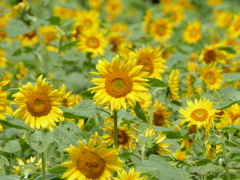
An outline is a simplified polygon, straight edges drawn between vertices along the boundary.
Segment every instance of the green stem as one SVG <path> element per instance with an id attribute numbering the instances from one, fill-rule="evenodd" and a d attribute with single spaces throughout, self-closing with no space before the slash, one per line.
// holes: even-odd
<path id="1" fill-rule="evenodd" d="M 118 135 L 117 120 L 117 111 L 114 110 L 114 144 L 117 149 L 118 147 Z"/>
<path id="2" fill-rule="evenodd" d="M 42 157 L 42 174 L 43 178 L 41 179 L 46 180 L 46 176 L 45 167 L 45 153 L 43 152 L 41 153 Z"/>
<path id="3" fill-rule="evenodd" d="M 5 170 L 4 163 L 2 161 L 1 171 L 2 169 L 2 175 L 5 176 L 6 175 Z M 1 154 L 0 156 L 1 158 Z"/>
<path id="4" fill-rule="evenodd" d="M 142 147 L 142 160 L 145 160 L 146 158 L 145 159 L 146 155 L 145 142 L 144 145 Z"/>
<path id="5" fill-rule="evenodd" d="M 228 160 L 226 154 L 226 146 L 224 141 L 222 144 L 223 149 L 223 153 L 225 164 L 225 169 L 227 176 L 227 180 L 230 180 L 230 176 L 228 166 Z"/>
<path id="6" fill-rule="evenodd" d="M 97 130 L 98 136 L 99 134 L 99 121 L 97 113 L 96 112 L 94 116 L 96 117 L 94 117 Z"/>
<path id="7" fill-rule="evenodd" d="M 87 85 L 87 89 L 91 88 L 90 87 L 91 77 L 89 72 L 91 71 L 91 62 L 92 58 L 91 57 L 92 53 L 87 53 L 86 56 L 87 56 L 88 66 L 87 79 L 88 77 Z"/>

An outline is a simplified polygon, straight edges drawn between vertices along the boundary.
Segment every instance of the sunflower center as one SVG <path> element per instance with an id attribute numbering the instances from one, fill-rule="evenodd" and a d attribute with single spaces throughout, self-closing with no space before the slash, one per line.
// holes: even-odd
<path id="1" fill-rule="evenodd" d="M 194 110 L 191 114 L 191 118 L 192 118 L 196 121 L 200 121 L 201 122 L 206 120 L 208 116 L 208 112 L 204 109 L 198 109 Z"/>
<path id="2" fill-rule="evenodd" d="M 216 60 L 216 54 L 214 50 L 210 50 L 206 52 L 204 56 L 204 61 L 208 64 Z"/>
<path id="3" fill-rule="evenodd" d="M 232 119 L 232 122 L 235 122 L 239 117 L 240 119 L 240 114 L 236 114 Z"/>
<path id="4" fill-rule="evenodd" d="M 125 97 L 126 95 L 132 91 L 133 83 L 131 79 L 127 76 L 121 73 L 117 73 L 115 74 L 109 75 L 106 80 L 105 87 L 107 93 L 111 96 L 117 98 Z"/>
<path id="5" fill-rule="evenodd" d="M 128 137 L 127 133 L 123 130 L 118 129 L 118 143 L 121 144 L 126 144 L 128 141 Z"/>
<path id="6" fill-rule="evenodd" d="M 155 112 L 154 115 L 154 121 L 153 119 L 154 125 L 159 126 L 163 126 L 164 122 L 164 117 L 161 111 L 159 110 Z"/>
<path id="7" fill-rule="evenodd" d="M 105 165 L 105 164 L 104 160 L 95 153 L 87 150 L 87 152 L 82 155 L 77 161 L 77 163 L 76 165 L 78 170 L 89 179 L 96 179 L 100 177 L 104 171 Z"/>
<path id="8" fill-rule="evenodd" d="M 84 25 L 87 27 L 91 27 L 92 25 L 92 21 L 87 19 L 84 21 Z"/>
<path id="9" fill-rule="evenodd" d="M 209 71 L 205 76 L 206 81 L 211 84 L 214 84 L 216 82 L 216 78 L 213 72 Z"/>
<path id="10" fill-rule="evenodd" d="M 36 30 L 32 31 L 24 35 L 27 37 L 30 39 L 31 39 L 36 36 L 36 31 L 34 31 Z"/>
<path id="11" fill-rule="evenodd" d="M 95 37 L 91 37 L 87 39 L 86 45 L 91 48 L 95 48 L 94 49 L 99 47 L 100 43 L 99 39 L 98 39 Z"/>
<path id="12" fill-rule="evenodd" d="M 162 25 L 157 26 L 156 33 L 161 36 L 165 35 L 166 31 L 166 26 L 161 24 Z"/>
<path id="13" fill-rule="evenodd" d="M 196 125 L 192 125 L 189 129 L 188 134 L 191 134 L 196 133 L 197 127 Z"/>
<path id="14" fill-rule="evenodd" d="M 44 93 L 35 92 L 30 96 L 32 97 L 27 100 L 27 108 L 31 115 L 35 117 L 39 117 L 43 116 L 48 115 L 51 110 L 51 106 L 52 107 L 50 98 Z"/>
<path id="15" fill-rule="evenodd" d="M 139 65 L 143 65 L 142 71 L 149 72 L 149 74 L 150 76 L 153 72 L 153 64 L 151 60 L 147 58 L 143 58 L 145 59 L 138 59 L 137 65 L 138 64 Z"/>
<path id="16" fill-rule="evenodd" d="M 190 33 L 190 37 L 192 37 L 192 38 L 197 36 L 198 32 L 199 31 L 195 28 L 193 28 Z"/>

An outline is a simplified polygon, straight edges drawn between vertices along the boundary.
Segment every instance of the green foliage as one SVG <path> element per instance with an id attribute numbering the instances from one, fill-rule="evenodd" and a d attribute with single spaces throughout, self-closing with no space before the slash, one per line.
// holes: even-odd
<path id="1" fill-rule="evenodd" d="M 213 107 L 216 109 L 224 109 L 231 106 L 232 105 L 237 102 L 240 101 L 240 91 L 234 91 L 228 94 L 221 100 L 220 101 L 216 106 Z"/>

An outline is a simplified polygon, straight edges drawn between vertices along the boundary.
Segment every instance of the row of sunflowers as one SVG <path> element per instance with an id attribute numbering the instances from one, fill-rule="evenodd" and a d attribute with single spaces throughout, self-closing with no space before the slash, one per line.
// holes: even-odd
<path id="1" fill-rule="evenodd" d="M 240 38 L 240 2 L 232 0 L 110 0 L 58 0 L 6 0 L 0 2 L 0 143 L 0 180 L 20 180 L 24 179 L 37 180 L 57 180 L 61 179 L 74 180 L 162 180 L 239 180 L 240 141 L 239 137 L 240 119 Z"/>

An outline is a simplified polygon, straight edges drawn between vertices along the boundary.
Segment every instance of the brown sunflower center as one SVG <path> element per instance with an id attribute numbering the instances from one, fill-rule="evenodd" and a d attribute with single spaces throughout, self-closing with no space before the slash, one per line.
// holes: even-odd
<path id="1" fill-rule="evenodd" d="M 130 77 L 129 77 L 124 74 L 120 73 L 116 73 L 116 74 L 109 75 L 106 80 L 105 87 L 107 93 L 111 96 L 117 98 L 125 97 L 126 95 L 132 91 L 133 83 Z"/>
<path id="2" fill-rule="evenodd" d="M 142 71 L 150 72 L 149 73 L 150 76 L 153 72 L 153 64 L 151 60 L 147 58 L 140 58 L 142 59 L 138 59 L 137 64 L 138 65 L 143 65 Z"/>
<path id="3" fill-rule="evenodd" d="M 166 34 L 166 28 L 167 30 L 166 25 L 162 24 L 161 24 L 159 25 L 158 25 L 156 29 L 156 33 L 160 36 L 162 36 Z"/>
<path id="4" fill-rule="evenodd" d="M 97 179 L 101 176 L 104 171 L 105 165 L 105 161 L 95 153 L 87 150 L 87 152 L 80 157 L 77 161 L 77 163 L 76 165 L 78 170 L 89 179 Z"/>
<path id="5" fill-rule="evenodd" d="M 205 79 L 208 83 L 213 84 L 216 82 L 216 78 L 213 72 L 209 71 L 205 76 Z"/>
<path id="6" fill-rule="evenodd" d="M 128 137 L 127 133 L 123 130 L 118 129 L 118 143 L 121 144 L 126 144 L 128 141 Z"/>
<path id="7" fill-rule="evenodd" d="M 196 133 L 197 127 L 196 125 L 192 125 L 189 129 L 188 134 L 191 134 Z"/>
<path id="8" fill-rule="evenodd" d="M 163 126 L 164 122 L 164 117 L 161 111 L 159 110 L 155 112 L 154 115 L 154 120 L 153 121 L 154 125 L 159 126 Z"/>
<path id="9" fill-rule="evenodd" d="M 204 57 L 204 61 L 208 64 L 215 61 L 216 59 L 216 54 L 214 50 L 209 50 L 205 53 Z"/>
<path id="10" fill-rule="evenodd" d="M 94 49 L 99 47 L 100 43 L 99 39 L 98 39 L 95 37 L 91 37 L 87 39 L 86 45 L 91 48 L 95 48 Z"/>
<path id="11" fill-rule="evenodd" d="M 30 39 L 31 39 L 36 36 L 36 31 L 34 31 L 36 30 L 32 31 L 24 35 L 25 36 L 29 38 Z"/>
<path id="12" fill-rule="evenodd" d="M 31 96 L 32 97 L 27 100 L 27 108 L 31 115 L 35 117 L 39 117 L 43 116 L 48 115 L 51 110 L 51 106 L 52 107 L 50 98 L 44 93 L 36 92 L 31 95 Z"/>
<path id="13" fill-rule="evenodd" d="M 200 122 L 204 121 L 208 118 L 208 114 L 207 110 L 203 109 L 198 109 L 194 110 L 191 114 L 191 118 L 195 120 L 196 121 L 200 121 Z"/>

